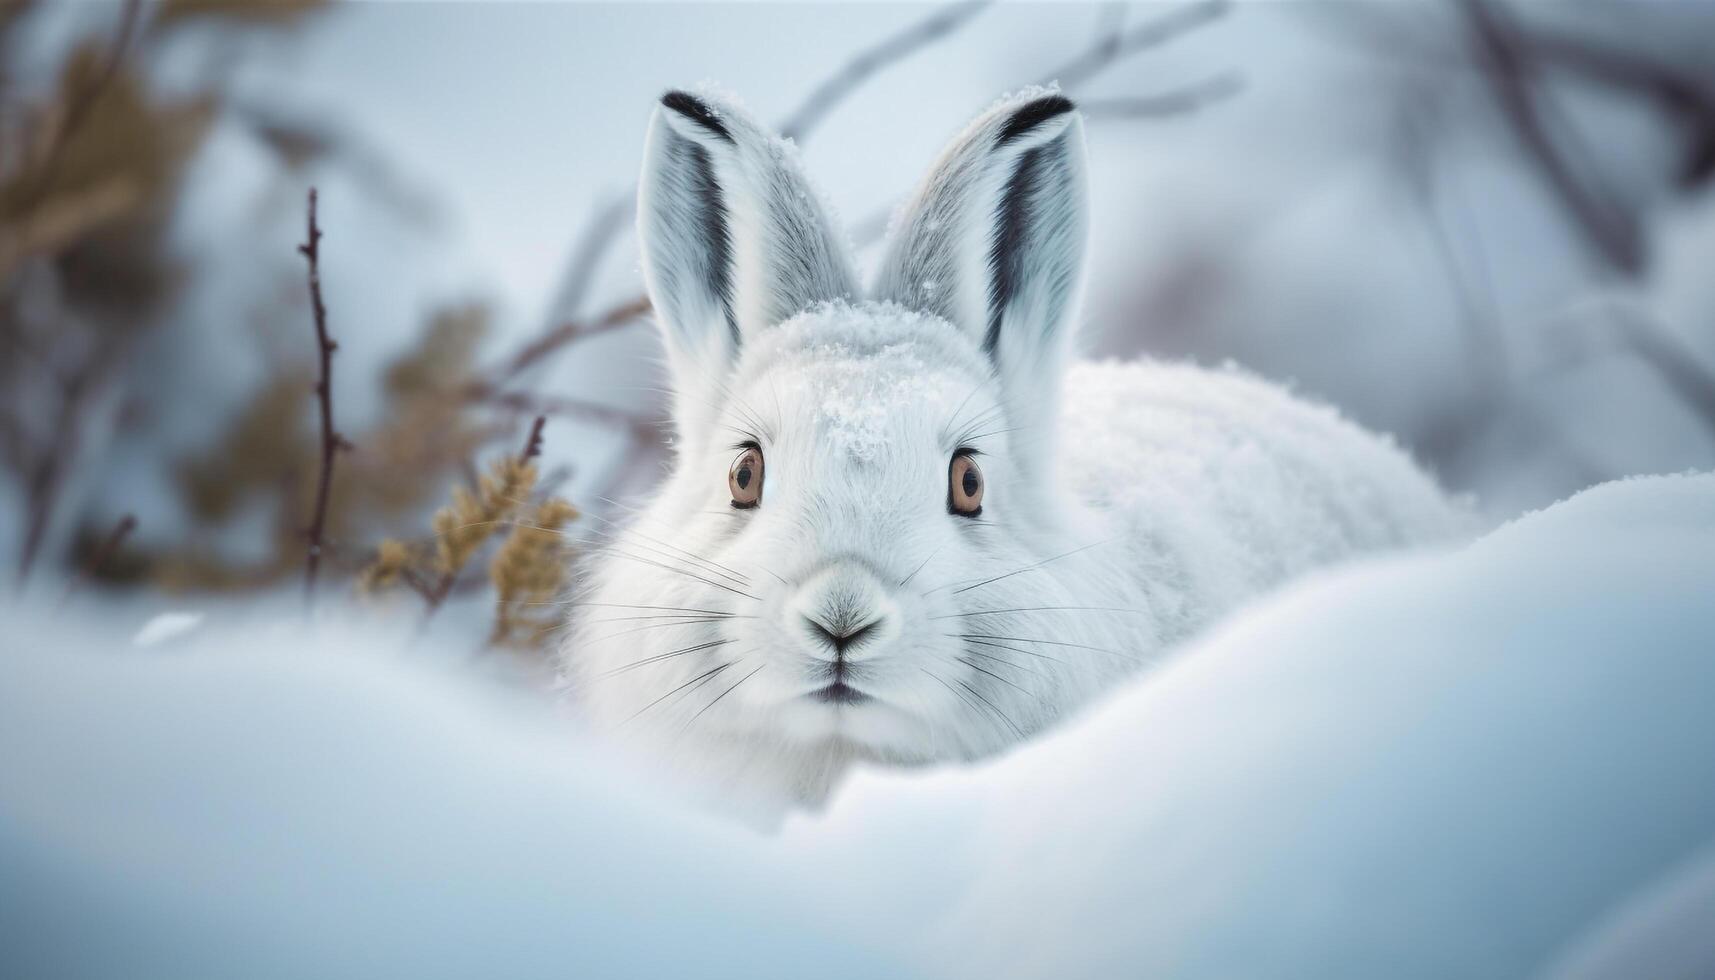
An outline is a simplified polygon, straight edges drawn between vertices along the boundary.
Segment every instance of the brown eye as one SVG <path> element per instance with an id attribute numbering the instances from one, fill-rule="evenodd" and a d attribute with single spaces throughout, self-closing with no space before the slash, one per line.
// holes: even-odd
<path id="1" fill-rule="evenodd" d="M 733 507 L 743 509 L 755 507 L 760 501 L 763 483 L 764 463 L 760 448 L 753 445 L 745 448 L 733 463 L 729 473 L 729 487 Z"/>
<path id="2" fill-rule="evenodd" d="M 982 473 L 971 454 L 966 451 L 953 455 L 949 470 L 949 511 L 965 516 L 975 516 L 980 513 L 984 489 Z"/>

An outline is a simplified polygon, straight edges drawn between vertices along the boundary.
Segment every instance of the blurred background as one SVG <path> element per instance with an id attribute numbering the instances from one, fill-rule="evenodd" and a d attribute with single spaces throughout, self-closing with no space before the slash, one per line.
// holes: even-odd
<path id="1" fill-rule="evenodd" d="M 629 201 L 648 115 L 664 89 L 715 82 L 800 143 L 811 172 L 841 211 L 863 262 L 873 263 L 888 216 L 946 140 L 1003 91 L 1058 82 L 1088 114 L 1094 237 L 1083 343 L 1090 355 L 1232 361 L 1293 386 L 1396 438 L 1494 522 L 1622 475 L 1715 468 L 1715 4 L 1452 0 L 1432 3 L 656 4 L 215 2 L 211 0 L 91 3 L 5 1 L 0 18 L 0 580 L 42 602 L 177 604 L 356 593 L 422 621 L 436 615 L 482 644 L 540 650 L 582 535 L 596 535 L 659 476 L 668 448 L 655 344 L 637 265 Z M 314 264 L 335 351 L 327 403 L 309 275 Z"/>

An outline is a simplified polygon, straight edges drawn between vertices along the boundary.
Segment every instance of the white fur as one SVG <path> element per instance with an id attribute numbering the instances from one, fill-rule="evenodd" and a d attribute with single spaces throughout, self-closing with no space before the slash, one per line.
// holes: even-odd
<path id="1" fill-rule="evenodd" d="M 570 694 L 596 723 L 663 748 L 667 759 L 716 782 L 819 800 L 854 760 L 915 764 L 990 755 L 1057 721 L 1240 602 L 1300 572 L 1353 554 L 1451 537 L 1463 522 L 1459 510 L 1392 444 L 1244 372 L 1147 363 L 1065 364 L 1084 238 L 1082 127 L 1075 112 L 1059 113 L 1002 145 L 996 135 L 1042 92 L 1001 101 L 956 139 L 902 216 L 873 301 L 851 301 L 843 271 L 851 264 L 794 157 L 733 106 L 706 102 L 739 144 L 732 147 L 683 114 L 658 108 L 640 191 L 639 231 L 674 376 L 680 442 L 675 468 L 655 497 L 596 556 L 561 659 Z M 685 157 L 658 151 L 668 138 L 709 146 L 726 202 L 741 343 L 733 345 L 716 296 L 700 294 L 708 225 L 675 169 Z M 873 700 L 844 706 L 808 697 L 827 682 L 833 652 L 807 634 L 805 617 L 846 613 L 878 625 L 845 659 L 853 682 Z M 1038 150 L 1018 246 L 1010 304 L 990 310 L 998 218 L 1018 160 Z M 979 519 L 949 513 L 946 481 L 952 453 L 973 448 L 987 485 Z M 732 508 L 727 473 L 743 442 L 761 445 L 766 475 L 759 507 Z M 999 343 L 985 350 L 985 335 L 999 322 Z"/>

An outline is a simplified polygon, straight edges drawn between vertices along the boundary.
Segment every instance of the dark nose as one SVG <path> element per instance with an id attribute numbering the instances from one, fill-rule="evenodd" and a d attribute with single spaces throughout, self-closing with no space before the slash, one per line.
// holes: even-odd
<path id="1" fill-rule="evenodd" d="M 881 621 L 879 617 L 861 625 L 850 625 L 842 621 L 836 621 L 832 626 L 814 618 L 805 615 L 804 620 L 812 637 L 827 646 L 832 647 L 837 656 L 843 656 L 847 648 L 859 644 L 874 631 Z"/>

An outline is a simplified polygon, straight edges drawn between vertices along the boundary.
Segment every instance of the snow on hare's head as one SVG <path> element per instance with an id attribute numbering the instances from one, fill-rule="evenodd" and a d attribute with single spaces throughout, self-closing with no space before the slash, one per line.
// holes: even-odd
<path id="1" fill-rule="evenodd" d="M 1105 669 L 1083 649 L 1100 636 L 1040 611 L 1102 606 L 1088 588 L 1019 573 L 1077 548 L 1069 507 L 1056 485 L 1052 439 L 1060 376 L 1068 351 L 1086 233 L 1082 121 L 1067 98 L 1041 91 L 1004 101 L 977 119 L 947 148 L 902 214 L 873 292 L 861 294 L 844 239 L 800 169 L 794 148 L 727 103 L 672 91 L 656 109 L 647 140 L 637 215 L 647 284 L 662 330 L 674 387 L 677 463 L 657 497 L 599 558 L 564 660 L 572 688 L 597 720 L 704 742 L 900 761 L 973 757 L 1011 743 L 1042 724 Z"/>

